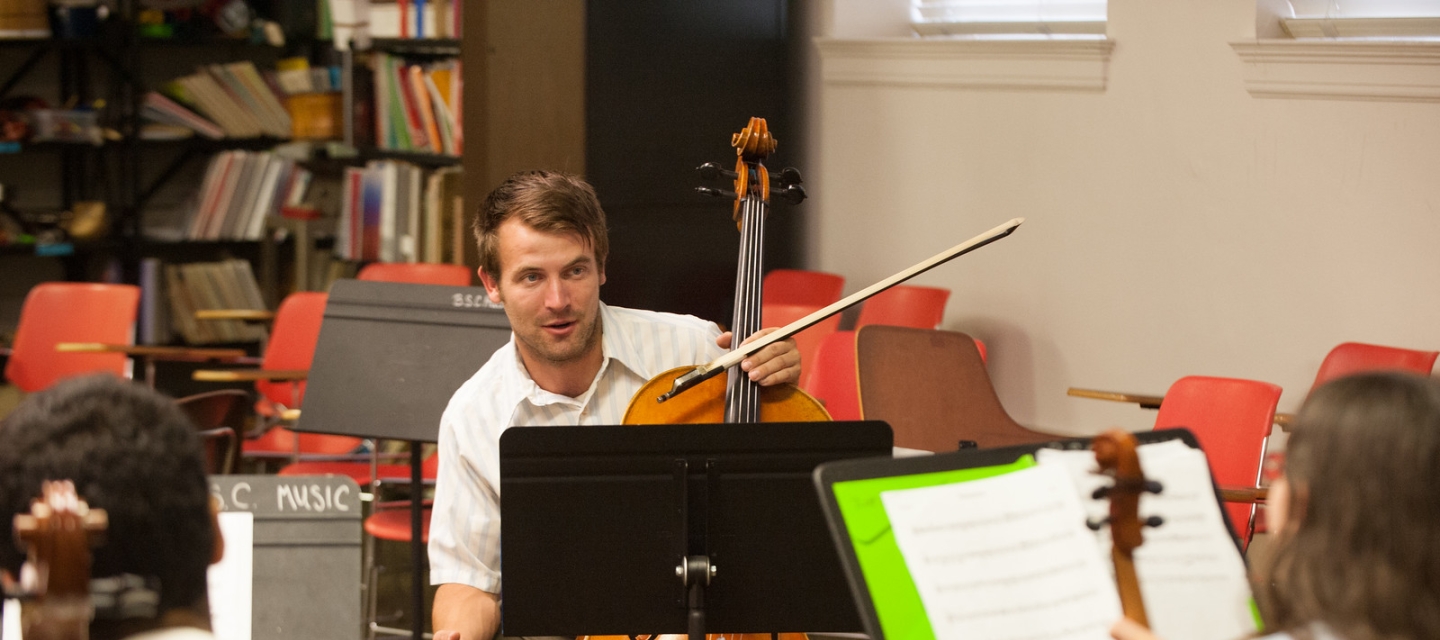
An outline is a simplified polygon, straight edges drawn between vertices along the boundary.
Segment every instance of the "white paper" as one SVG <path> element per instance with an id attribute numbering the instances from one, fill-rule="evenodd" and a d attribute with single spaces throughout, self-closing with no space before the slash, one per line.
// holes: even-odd
<path id="1" fill-rule="evenodd" d="M 226 511 L 218 514 L 219 526 L 224 539 L 224 554 L 222 560 L 209 567 L 207 581 L 212 626 L 216 640 L 251 640 L 253 580 L 253 550 L 254 522 L 253 513 L 246 511 Z"/>
<path id="2" fill-rule="evenodd" d="M 1157 636 L 1171 640 L 1215 640 L 1242 637 L 1256 631 L 1250 607 L 1251 594 L 1244 563 L 1221 516 L 1204 453 L 1174 440 L 1137 447 L 1137 453 L 1145 476 L 1163 485 L 1160 494 L 1141 494 L 1138 511 L 1142 520 L 1156 514 L 1165 520 L 1161 526 L 1143 529 L 1144 542 L 1133 554 L 1150 625 Z M 1041 467 L 1064 467 L 1075 485 L 1089 519 L 1098 521 L 1108 515 L 1108 500 L 1091 498 L 1094 489 L 1111 484 L 1110 478 L 1094 473 L 1097 467 L 1092 452 L 1041 450 L 1036 454 Z M 1104 527 L 1093 537 L 1100 557 L 1109 558 L 1111 541 L 1108 527 Z"/>
<path id="3" fill-rule="evenodd" d="M 21 635 L 21 606 L 19 600 L 7 599 L 3 601 L 4 612 L 3 615 L 4 620 L 3 627 L 0 627 L 0 640 L 22 640 Z"/>
<path id="4" fill-rule="evenodd" d="M 881 499 L 937 640 L 1108 640 L 1108 628 L 1121 616 L 1118 595 L 1095 547 L 1094 538 L 1084 526 L 1085 516 L 1073 484 L 1062 466 L 1030 468 L 983 480 L 882 493 Z"/>

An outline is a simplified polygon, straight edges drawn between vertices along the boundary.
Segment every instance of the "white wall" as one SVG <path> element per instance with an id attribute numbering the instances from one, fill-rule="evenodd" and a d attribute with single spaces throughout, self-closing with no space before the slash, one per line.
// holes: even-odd
<path id="1" fill-rule="evenodd" d="M 1153 424 L 1154 412 L 1064 395 L 1070 385 L 1159 394 L 1182 375 L 1201 374 L 1263 379 L 1283 386 L 1282 411 L 1299 405 L 1327 349 L 1348 340 L 1432 349 L 1440 344 L 1440 103 L 1258 99 L 1248 95 L 1231 41 L 1255 37 L 1255 0 L 1109 0 L 1109 37 L 1116 42 L 1104 92 L 1013 91 L 829 84 L 812 79 L 807 180 L 811 190 L 807 254 L 810 267 L 844 274 L 851 292 L 1014 216 L 1028 218 L 1014 236 L 918 278 L 917 283 L 953 289 L 944 328 L 968 331 L 990 345 L 992 375 L 1005 408 L 1020 422 L 1059 433 L 1090 433 L 1114 425 L 1140 430 Z M 806 14 L 819 33 L 845 35 L 860 21 L 845 18 L 858 0 L 837 0 Z"/>

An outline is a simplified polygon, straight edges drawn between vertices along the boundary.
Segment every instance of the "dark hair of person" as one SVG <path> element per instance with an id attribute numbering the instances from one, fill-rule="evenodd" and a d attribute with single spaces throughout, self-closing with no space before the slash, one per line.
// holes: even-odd
<path id="1" fill-rule="evenodd" d="M 1257 595 L 1269 629 L 1309 638 L 1311 624 L 1323 623 L 1344 640 L 1363 640 L 1440 638 L 1440 382 L 1408 373 L 1361 374 L 1333 381 L 1315 390 L 1300 409 L 1287 447 L 1285 473 L 1291 496 L 1285 531 L 1274 532 L 1276 551 L 1258 573 Z"/>
<path id="2" fill-rule="evenodd" d="M 200 445 L 190 421 L 170 398 L 110 375 L 96 375 L 66 380 L 26 398 L 0 425 L 0 514 L 5 519 L 0 529 L 0 567 L 16 576 L 26 553 L 17 547 L 10 522 L 15 513 L 26 512 L 45 480 L 72 480 L 80 497 L 92 507 L 106 510 L 109 522 L 102 544 L 93 551 L 92 578 L 127 574 L 158 579 L 160 586 L 159 612 L 202 606 L 206 593 L 207 570 L 215 541 L 211 521 L 208 488 Z"/>
<path id="3" fill-rule="evenodd" d="M 598 270 L 603 271 L 608 253 L 608 231 L 605 216 L 593 188 L 581 178 L 563 173 L 543 170 L 516 173 L 487 195 L 473 223 L 473 230 L 478 244 L 481 268 L 489 275 L 498 280 L 500 273 L 498 234 L 501 224 L 514 216 L 535 230 L 550 233 L 575 233 L 593 248 Z"/>

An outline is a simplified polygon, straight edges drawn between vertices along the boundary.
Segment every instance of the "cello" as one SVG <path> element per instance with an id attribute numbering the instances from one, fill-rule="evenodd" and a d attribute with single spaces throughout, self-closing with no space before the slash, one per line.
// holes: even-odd
<path id="1" fill-rule="evenodd" d="M 819 401 L 792 384 L 762 387 L 744 375 L 717 375 L 699 384 L 694 392 L 669 402 L 657 403 L 652 400 L 674 386 L 676 381 L 694 368 L 688 366 L 670 370 L 651 379 L 632 397 L 623 419 L 624 424 L 740 423 L 830 421 L 830 417 Z M 752 117 L 745 128 L 732 136 L 732 145 L 736 150 L 737 160 L 734 172 L 724 171 L 713 165 L 701 166 L 702 175 L 722 175 L 734 178 L 734 192 L 700 188 L 703 193 L 735 197 L 733 214 L 741 235 L 732 323 L 732 345 L 738 345 L 761 329 L 764 223 L 770 205 L 772 181 L 763 162 L 778 145 L 763 118 Z M 798 172 L 787 168 L 782 172 L 778 191 L 796 202 L 805 198 Z"/>
<path id="2" fill-rule="evenodd" d="M 632 397 L 623 419 L 624 424 L 740 423 L 830 421 L 830 415 L 819 401 L 790 383 L 763 387 L 745 375 L 717 375 L 703 382 L 682 399 L 659 404 L 650 399 L 670 388 L 693 367 L 675 368 L 651 379 Z M 732 325 L 732 344 L 737 345 L 761 329 L 764 224 L 772 193 L 772 183 L 763 161 L 777 146 L 764 119 L 752 117 L 745 128 L 732 136 L 732 143 L 738 158 L 733 172 L 725 172 L 712 165 L 701 166 L 702 175 L 723 175 L 734 178 L 734 217 L 741 234 Z M 782 172 L 780 190 L 797 203 L 804 195 L 798 172 L 789 169 Z M 771 634 L 706 634 L 707 640 L 770 640 Z M 779 640 L 805 640 L 804 633 L 779 633 Z M 610 640 L 609 636 L 582 636 L 580 640 Z M 705 192 L 730 196 L 731 192 L 701 189 Z M 637 640 L 648 640 L 649 636 L 637 636 Z"/>

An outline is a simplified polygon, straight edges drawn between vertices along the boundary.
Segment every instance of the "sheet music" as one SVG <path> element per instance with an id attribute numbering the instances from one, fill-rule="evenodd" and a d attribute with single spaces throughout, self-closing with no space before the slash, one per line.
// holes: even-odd
<path id="1" fill-rule="evenodd" d="M 1152 629 L 1166 640 L 1225 640 L 1242 637 L 1256 630 L 1250 607 L 1251 595 L 1244 563 L 1229 534 L 1216 500 L 1205 454 L 1176 440 L 1138 446 L 1137 453 L 1146 478 L 1160 482 L 1163 488 L 1160 494 L 1142 494 L 1138 507 L 1141 520 L 1155 514 L 1165 519 L 1161 527 L 1143 529 L 1144 542 L 1134 553 L 1136 570 Z M 1088 517 L 1096 521 L 1108 515 L 1108 501 L 1091 498 L 1094 490 L 1112 481 L 1094 473 L 1096 468 L 1093 452 L 1041 450 L 1036 453 L 1040 466 L 1064 468 L 1074 483 Z M 1101 557 L 1109 558 L 1111 542 L 1108 527 L 1102 527 L 1093 537 Z"/>
<path id="2" fill-rule="evenodd" d="M 207 576 L 208 596 L 212 626 L 217 640 L 251 640 L 252 629 L 254 513 L 247 511 L 223 511 L 218 514 L 218 522 L 224 541 L 224 554 L 221 561 L 209 567 Z"/>
<path id="3" fill-rule="evenodd" d="M 4 612 L 0 615 L 3 619 L 3 625 L 0 625 L 0 640 L 22 640 L 21 633 L 21 603 L 17 600 L 6 598 L 3 602 Z"/>
<path id="4" fill-rule="evenodd" d="M 1085 514 L 1065 467 L 1052 465 L 1025 469 L 983 480 L 880 493 L 881 499 L 937 640 L 1105 640 L 1110 626 L 1121 614 L 1118 595 L 1095 548 L 1094 538 L 1084 524 Z"/>

